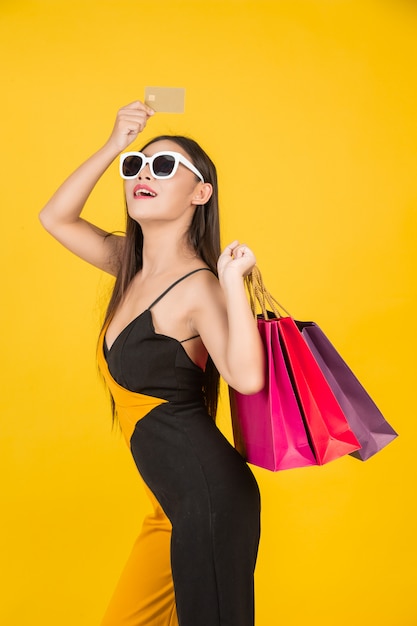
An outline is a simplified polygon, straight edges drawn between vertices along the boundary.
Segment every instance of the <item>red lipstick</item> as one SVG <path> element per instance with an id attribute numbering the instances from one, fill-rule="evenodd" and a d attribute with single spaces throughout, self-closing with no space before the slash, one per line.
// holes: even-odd
<path id="1" fill-rule="evenodd" d="M 138 184 L 134 187 L 133 191 L 133 195 L 135 199 L 151 199 L 157 196 L 157 193 L 152 189 L 148 186 L 143 184 Z"/>

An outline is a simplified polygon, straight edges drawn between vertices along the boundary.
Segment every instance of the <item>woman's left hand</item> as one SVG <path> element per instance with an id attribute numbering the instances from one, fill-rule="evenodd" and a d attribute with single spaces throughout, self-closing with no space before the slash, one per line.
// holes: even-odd
<path id="1" fill-rule="evenodd" d="M 244 277 L 249 274 L 255 265 L 256 261 L 255 255 L 247 245 L 241 244 L 236 240 L 235 240 L 224 249 L 218 260 L 217 268 L 220 282 L 224 282 L 228 276 L 237 275 L 243 278 Z"/>

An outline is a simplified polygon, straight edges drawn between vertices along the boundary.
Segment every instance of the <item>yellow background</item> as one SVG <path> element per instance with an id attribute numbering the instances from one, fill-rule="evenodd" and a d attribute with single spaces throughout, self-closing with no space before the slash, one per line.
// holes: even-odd
<path id="1" fill-rule="evenodd" d="M 255 469 L 263 497 L 263 532 L 257 571 L 257 626 L 345 625 L 416 626 L 416 450 L 415 367 L 417 148 L 417 3 L 400 0 L 159 0 L 155 2 L 107 0 L 2 0 L 0 4 L 1 118 L 1 382 L 1 623 L 6 625 L 87 626 L 97 625 L 148 506 L 122 438 L 111 431 L 107 398 L 96 371 L 94 355 L 97 331 L 111 282 L 63 249 L 42 230 L 36 214 L 65 176 L 107 139 L 118 107 L 142 96 L 146 85 L 186 87 L 186 114 L 154 116 L 142 140 L 163 131 L 193 135 L 211 154 L 219 169 L 224 244 L 236 237 L 252 245 L 269 288 L 297 318 L 316 320 L 333 340 L 401 437 L 365 464 L 348 457 L 321 468 L 308 468 L 275 474 Z M 86 215 L 108 229 L 122 228 L 122 185 L 113 165 L 93 193 Z M 219 424 L 230 435 L 227 400 L 224 393 Z"/>

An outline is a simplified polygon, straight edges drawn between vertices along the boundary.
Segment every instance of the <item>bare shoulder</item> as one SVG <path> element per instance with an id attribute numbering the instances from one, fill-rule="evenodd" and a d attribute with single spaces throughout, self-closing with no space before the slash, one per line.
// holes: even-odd
<path id="1" fill-rule="evenodd" d="M 187 292 L 188 307 L 194 317 L 200 317 L 201 314 L 206 314 L 211 311 L 212 312 L 221 310 L 225 310 L 225 304 L 223 292 L 217 277 L 212 271 L 199 271 L 188 279 L 191 283 L 190 288 Z"/>
<path id="2" fill-rule="evenodd" d="M 192 283 L 193 289 L 193 300 L 197 300 L 196 305 L 200 298 L 209 299 L 213 297 L 213 296 L 222 292 L 217 276 L 208 268 L 197 268 L 201 271 L 197 271 L 189 278 L 194 282 Z"/>

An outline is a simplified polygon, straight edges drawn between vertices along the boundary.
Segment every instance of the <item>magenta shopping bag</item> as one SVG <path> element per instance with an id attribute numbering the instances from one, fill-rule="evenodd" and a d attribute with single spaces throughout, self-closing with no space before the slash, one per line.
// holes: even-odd
<path id="1" fill-rule="evenodd" d="M 242 395 L 229 387 L 229 393 L 235 446 L 246 460 L 255 465 L 275 471 L 317 464 L 312 451 L 298 404 L 287 370 L 279 337 L 278 326 L 279 320 L 258 318 L 257 324 L 265 350 L 265 363 L 266 379 L 263 391 L 250 395 Z"/>
<path id="2" fill-rule="evenodd" d="M 371 457 L 398 436 L 396 432 L 385 419 L 379 409 L 321 329 L 313 322 L 296 322 L 304 338 L 334 394 L 351 428 L 361 445 L 361 449 L 349 454 L 364 461 Z"/>

